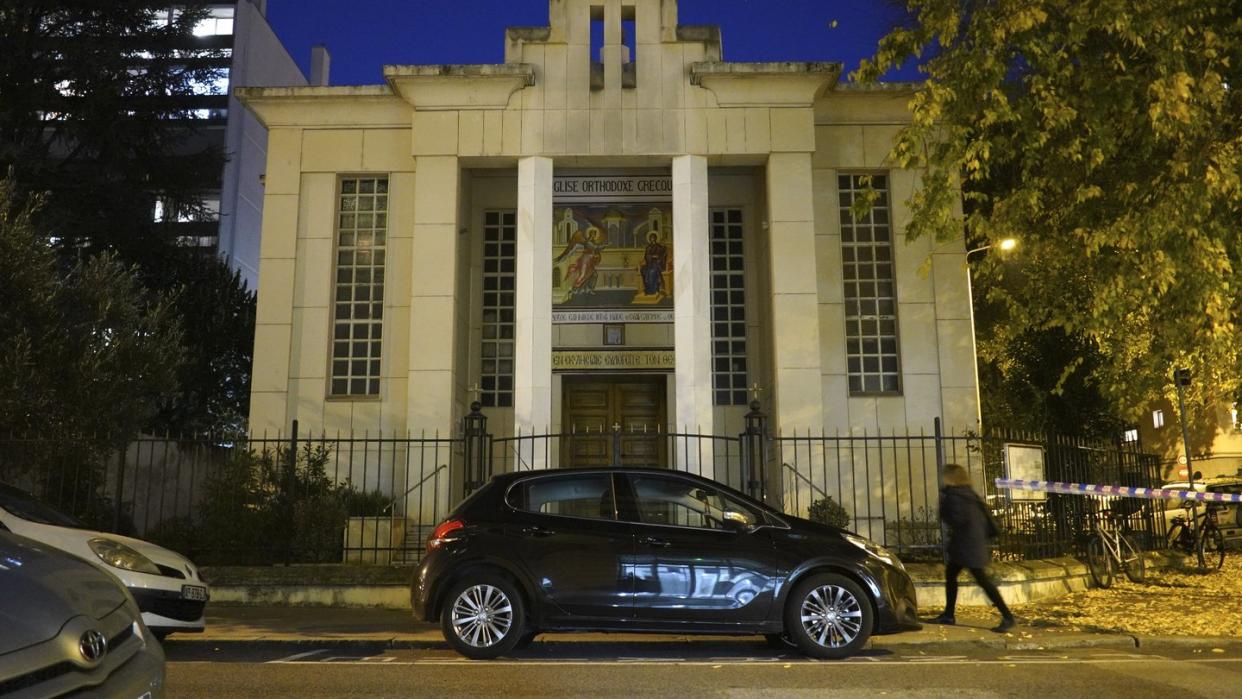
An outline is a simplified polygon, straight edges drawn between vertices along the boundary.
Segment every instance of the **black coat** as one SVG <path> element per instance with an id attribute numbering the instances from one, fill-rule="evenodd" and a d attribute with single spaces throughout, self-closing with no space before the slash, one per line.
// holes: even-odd
<path id="1" fill-rule="evenodd" d="M 946 561 L 967 568 L 984 568 L 990 563 L 989 532 L 992 528 L 990 517 L 983 499 L 969 486 L 946 486 L 941 489 L 940 502 L 940 518 L 945 523 L 947 539 L 944 548 Z"/>

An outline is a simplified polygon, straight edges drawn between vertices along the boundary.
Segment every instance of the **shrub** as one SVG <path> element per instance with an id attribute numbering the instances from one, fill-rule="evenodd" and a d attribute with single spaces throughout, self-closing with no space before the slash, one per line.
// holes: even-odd
<path id="1" fill-rule="evenodd" d="M 189 539 L 201 546 L 203 563 L 211 564 L 260 565 L 280 562 L 297 563 L 340 562 L 342 555 L 343 531 L 349 516 L 376 515 L 389 500 L 380 492 L 359 493 L 348 483 L 337 483 L 327 476 L 326 467 L 332 454 L 328 446 L 307 444 L 291 459 L 288 447 L 259 452 L 237 451 L 206 479 L 198 523 Z"/>
<path id="2" fill-rule="evenodd" d="M 848 529 L 851 518 L 847 510 L 830 496 L 813 501 L 808 509 L 808 519 L 815 522 L 835 527 L 839 529 Z"/>
<path id="3" fill-rule="evenodd" d="M 885 523 L 887 545 L 902 551 L 903 558 L 908 559 L 913 558 L 934 560 L 940 558 L 941 530 L 939 519 L 929 509 L 920 507 L 913 517 L 901 517 L 896 521 L 890 520 Z"/>

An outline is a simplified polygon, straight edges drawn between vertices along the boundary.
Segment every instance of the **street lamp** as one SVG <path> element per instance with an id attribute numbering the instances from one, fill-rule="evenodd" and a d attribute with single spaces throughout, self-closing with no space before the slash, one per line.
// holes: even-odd
<path id="1" fill-rule="evenodd" d="M 982 429 L 981 418 L 981 395 L 978 368 L 978 360 L 974 311 L 973 304 L 973 294 L 972 275 L 968 260 L 972 254 L 985 251 L 995 247 L 1002 251 L 1011 251 L 1017 247 L 1017 239 L 1010 237 L 1003 239 L 996 243 L 991 243 L 969 250 L 965 257 L 967 264 L 967 280 L 969 315 L 971 330 L 971 343 L 976 393 L 976 407 L 979 424 L 979 428 Z"/>
<path id="2" fill-rule="evenodd" d="M 973 254 L 987 250 L 995 247 L 1002 251 L 1008 252 L 1016 248 L 1018 244 L 1017 238 L 1005 238 L 996 243 L 990 243 L 986 245 L 969 250 L 966 254 L 967 260 Z"/>

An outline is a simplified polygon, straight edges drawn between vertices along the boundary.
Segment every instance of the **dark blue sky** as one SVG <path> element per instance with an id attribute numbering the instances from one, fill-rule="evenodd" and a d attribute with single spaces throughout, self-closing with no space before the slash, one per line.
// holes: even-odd
<path id="1" fill-rule="evenodd" d="M 509 26 L 548 24 L 548 0 L 268 0 L 268 20 L 302 69 L 307 73 L 311 45 L 325 43 L 332 54 L 331 84 L 380 84 L 383 64 L 497 63 L 503 60 L 503 30 Z M 856 67 L 860 58 L 871 55 L 879 38 L 904 17 L 903 4 L 888 0 L 681 0 L 679 4 L 681 24 L 716 24 L 722 27 L 725 60 L 738 61 L 794 60 L 827 60 L 844 62 L 846 72 Z M 913 80 L 917 75 L 911 68 L 887 77 L 891 80 Z"/>

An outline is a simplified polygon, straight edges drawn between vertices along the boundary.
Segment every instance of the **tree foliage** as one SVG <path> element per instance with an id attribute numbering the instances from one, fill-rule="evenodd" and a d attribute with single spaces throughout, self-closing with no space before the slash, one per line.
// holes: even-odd
<path id="1" fill-rule="evenodd" d="M 173 393 L 183 354 L 181 329 L 169 295 L 148 293 L 138 282 L 136 271 L 109 252 L 78 260 L 63 271 L 45 232 L 35 225 L 38 201 L 14 206 L 11 181 L 0 181 L 0 376 L 0 432 L 86 435 L 110 446 L 133 435 L 150 420 L 161 401 Z"/>
<path id="2" fill-rule="evenodd" d="M 255 317 L 255 293 L 249 290 L 240 275 L 218 259 L 204 260 L 196 256 L 178 255 L 169 259 L 168 264 L 151 271 L 153 288 L 176 289 L 174 304 L 176 314 L 183 319 L 186 357 L 178 373 L 178 388 L 172 399 L 164 404 L 152 424 L 153 428 L 178 433 L 236 433 L 245 431 L 249 400 Z"/>
<path id="3" fill-rule="evenodd" d="M 171 312 L 181 319 L 184 361 L 176 366 L 177 385 L 172 398 L 131 413 L 155 419 L 142 426 L 180 432 L 228 431 L 242 428 L 247 410 L 255 296 L 227 266 L 202 249 L 179 245 L 178 235 L 200 236 L 217 225 L 206 213 L 202 196 L 218 186 L 224 157 L 193 108 L 228 59 L 217 37 L 195 37 L 194 27 L 207 13 L 203 3 L 174 4 L 149 0 L 73 1 L 13 0 L 0 5 L 0 172 L 9 171 L 16 201 L 40 200 L 31 222 L 55 244 L 66 269 L 78 259 L 110 250 L 119 261 L 137 266 L 139 285 L 171 300 Z M 153 215 L 157 200 L 168 208 L 162 222 Z"/>
<path id="4" fill-rule="evenodd" d="M 47 205 L 41 211 L 42 225 L 70 250 L 82 244 L 119 250 L 128 260 L 141 261 L 147 249 L 163 247 L 160 227 L 151 214 L 157 197 L 200 208 L 203 185 L 219 175 L 223 155 L 202 140 L 186 107 L 187 101 L 220 74 L 211 60 L 222 54 L 208 45 L 197 49 L 193 29 L 205 11 L 191 8 L 160 24 L 156 18 L 171 5 L 151 0 L 48 2 L 41 0 L 11 0 L 0 11 L 0 167 L 11 170 L 21 193 L 46 195 Z"/>
<path id="5" fill-rule="evenodd" d="M 1018 366 L 1007 354 L 1037 333 L 1052 330 L 1078 344 L 1056 386 L 1076 371 L 1085 372 L 1115 409 L 1133 416 L 1155 397 L 1172 392 L 1170 370 L 1185 365 L 1195 374 L 1192 398 L 1201 404 L 1231 399 L 1239 386 L 1242 300 L 1242 93 L 1242 2 L 1210 0 L 907 0 L 914 21 L 884 37 L 873 60 L 865 61 L 854 77 L 869 82 L 911 57 L 925 58 L 921 66 L 929 78 L 912 99 L 913 121 L 898 138 L 891 157 L 896 166 L 924 169 L 924 185 L 910 200 L 914 217 L 906 233 L 946 240 L 961 234 L 962 223 L 954 214 L 959 188 L 964 199 L 966 237 L 982 245 L 1013 236 L 1021 240 L 1020 252 L 1007 261 L 991 255 L 978 266 L 976 287 L 1003 309 L 991 341 L 981 344 L 980 353 L 1011 374 Z"/>

